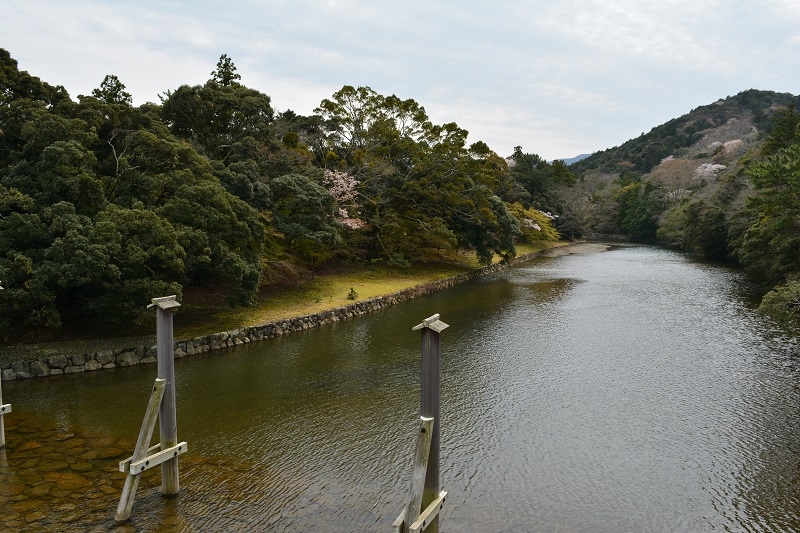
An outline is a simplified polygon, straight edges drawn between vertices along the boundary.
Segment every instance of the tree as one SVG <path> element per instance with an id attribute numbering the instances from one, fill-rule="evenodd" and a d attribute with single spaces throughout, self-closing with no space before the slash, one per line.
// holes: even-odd
<path id="1" fill-rule="evenodd" d="M 658 223 L 658 217 L 663 210 L 658 188 L 649 181 L 642 182 L 638 178 L 623 186 L 613 197 L 617 205 L 617 223 L 619 228 L 634 241 L 641 242 L 651 242 L 655 240 Z"/>
<path id="2" fill-rule="evenodd" d="M 757 194 L 749 200 L 748 207 L 753 215 L 754 222 L 744 234 L 736 255 L 739 260 L 750 273 L 768 283 L 775 284 L 784 280 L 787 275 L 797 271 L 800 263 L 800 143 L 796 143 L 749 167 L 748 174 Z"/>
<path id="3" fill-rule="evenodd" d="M 126 105 L 128 106 L 132 105 L 132 95 L 126 91 L 126 86 L 121 82 L 117 76 L 113 75 L 106 75 L 99 88 L 92 91 L 92 96 L 108 104 Z"/>
<path id="4" fill-rule="evenodd" d="M 162 115 L 174 135 L 192 141 L 200 152 L 212 159 L 217 159 L 227 163 L 252 138 L 255 146 L 262 146 L 272 138 L 271 125 L 274 113 L 269 96 L 235 83 L 224 85 L 211 80 L 202 86 L 182 86 L 173 92 L 168 92 L 163 102 Z"/>
<path id="5" fill-rule="evenodd" d="M 275 228 L 283 233 L 294 251 L 313 268 L 329 257 L 333 248 L 341 242 L 334 220 L 336 209 L 335 200 L 326 188 L 303 175 L 289 174 L 272 180 L 273 202 L 272 216 Z"/>
<path id="6" fill-rule="evenodd" d="M 237 69 L 227 54 L 222 54 L 218 62 L 215 70 L 211 73 L 213 81 L 224 87 L 227 87 L 232 85 L 242 78 L 236 71 Z"/>
<path id="7" fill-rule="evenodd" d="M 778 113 L 776 120 L 772 131 L 764 143 L 761 150 L 763 155 L 773 155 L 783 150 L 800 141 L 800 114 L 796 110 L 794 102 L 791 102 L 788 108 Z"/>
<path id="8" fill-rule="evenodd" d="M 536 154 L 523 153 L 522 148 L 517 146 L 512 154 L 508 171 L 508 182 L 503 188 L 511 195 L 509 201 L 520 201 L 527 207 L 534 206 L 545 211 L 555 211 L 559 202 L 558 185 L 575 183 L 575 178 L 563 161 L 556 161 L 551 164 Z M 520 185 L 525 193 L 516 191 Z"/>

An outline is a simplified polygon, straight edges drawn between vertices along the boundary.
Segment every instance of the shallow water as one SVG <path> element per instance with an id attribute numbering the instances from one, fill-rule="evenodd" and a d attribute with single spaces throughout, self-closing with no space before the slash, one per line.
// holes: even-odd
<path id="1" fill-rule="evenodd" d="M 189 443 L 189 453 L 180 457 L 181 493 L 171 500 L 160 496 L 157 467 L 144 475 L 129 524 L 116 528 L 113 519 L 124 478 L 116 464 L 131 454 L 156 371 L 155 365 L 3 383 L 3 398 L 15 411 L 6 417 L 7 448 L 0 455 L 0 528 L 13 531 L 387 531 L 404 504 L 419 407 L 419 334 L 410 328 L 437 311 L 451 327 L 442 333 L 442 410 L 441 487 L 450 493 L 441 518 L 442 531 L 532 532 L 537 531 L 800 531 L 800 428 L 797 417 L 800 394 L 800 363 L 795 342 L 770 329 L 747 305 L 747 286 L 737 271 L 691 261 L 681 254 L 647 247 L 625 246 L 603 253 L 539 259 L 499 274 L 358 319 L 275 340 L 176 361 L 179 437 Z"/>

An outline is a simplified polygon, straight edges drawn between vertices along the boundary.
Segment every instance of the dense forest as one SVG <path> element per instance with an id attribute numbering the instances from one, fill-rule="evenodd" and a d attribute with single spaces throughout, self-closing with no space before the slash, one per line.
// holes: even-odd
<path id="1" fill-rule="evenodd" d="M 693 110 L 619 146 L 595 154 L 570 166 L 578 181 L 564 193 L 571 199 L 565 205 L 568 216 L 585 233 L 620 234 L 638 242 L 654 242 L 689 251 L 700 258 L 738 262 L 764 294 L 760 308 L 782 323 L 795 328 L 800 327 L 800 119 L 796 107 L 800 100 L 797 96 L 766 91 L 747 90 L 739 94 Z"/>
<path id="2" fill-rule="evenodd" d="M 403 270 L 420 263 L 444 260 L 462 250 L 473 250 L 482 263 L 515 255 L 515 243 L 558 239 L 559 188 L 575 180 L 563 162 L 550 163 L 519 148 L 508 158 L 497 156 L 484 142 L 467 143 L 467 132 L 455 123 L 433 124 L 420 104 L 413 100 L 381 95 L 367 87 L 343 87 L 306 116 L 287 110 L 276 114 L 269 96 L 241 84 L 234 62 L 223 54 L 205 85 L 183 85 L 162 95 L 160 101 L 135 107 L 122 81 L 110 74 L 89 94 L 72 99 L 62 86 L 53 86 L 20 69 L 8 51 L 0 49 L 0 281 L 0 341 L 53 332 L 73 321 L 118 327 L 139 322 L 150 298 L 208 285 L 225 294 L 230 305 L 252 305 L 264 284 L 288 283 L 331 265 L 383 264 Z"/>
<path id="3" fill-rule="evenodd" d="M 691 111 L 617 147 L 598 152 L 569 166 L 516 148 L 513 154 L 501 157 L 480 141 L 467 143 L 468 132 L 454 123 L 434 124 L 417 101 L 379 94 L 368 87 L 344 86 L 307 115 L 274 110 L 270 96 L 242 85 L 233 61 L 223 53 L 205 85 L 183 85 L 160 96 L 160 102 L 135 106 L 121 79 L 109 74 L 92 93 L 73 100 L 63 87 L 51 85 L 19 69 L 9 52 L 0 48 L 0 281 L 0 342 L 36 337 L 75 322 L 120 328 L 140 322 L 150 297 L 187 293 L 198 287 L 213 287 L 231 306 L 251 306 L 264 286 L 293 283 L 326 268 L 380 264 L 396 270 L 449 259 L 464 249 L 475 253 L 481 263 L 513 257 L 519 242 L 615 234 L 634 241 L 661 243 L 708 259 L 738 262 L 763 290 L 762 309 L 784 324 L 800 327 L 800 120 L 794 95 L 750 90 Z"/>

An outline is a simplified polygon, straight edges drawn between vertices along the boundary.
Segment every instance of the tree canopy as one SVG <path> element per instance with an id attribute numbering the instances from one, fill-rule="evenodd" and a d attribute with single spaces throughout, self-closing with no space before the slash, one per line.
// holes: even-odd
<path id="1" fill-rule="evenodd" d="M 453 122 L 435 125 L 417 101 L 379 94 L 370 88 L 346 86 L 321 102 L 314 115 L 303 116 L 288 110 L 275 114 L 269 95 L 244 86 L 231 58 L 223 54 L 207 83 L 167 91 L 159 104 L 132 105 L 132 96 L 118 77 L 110 73 L 90 95 L 73 100 L 62 87 L 54 87 L 20 70 L 8 51 L 0 49 L 0 274 L 5 290 L 0 293 L 0 336 L 9 341 L 11 333 L 56 331 L 61 325 L 79 320 L 89 324 L 135 324 L 151 297 L 183 293 L 192 286 L 212 286 L 227 295 L 230 305 L 250 305 L 257 297 L 267 271 L 287 262 L 312 271 L 328 261 L 383 262 L 397 269 L 449 257 L 462 247 L 474 250 L 482 263 L 514 256 L 516 241 L 559 238 L 548 210 L 557 203 L 550 187 L 572 176 L 532 155 L 519 156 L 520 161 L 535 160 L 535 169 L 509 171 L 508 162 L 479 141 L 468 145 L 468 133 Z"/>

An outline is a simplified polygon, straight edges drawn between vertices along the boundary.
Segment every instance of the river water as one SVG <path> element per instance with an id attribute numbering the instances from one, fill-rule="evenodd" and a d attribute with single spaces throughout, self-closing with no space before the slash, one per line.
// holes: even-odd
<path id="1" fill-rule="evenodd" d="M 306 532 L 387 531 L 403 507 L 409 479 L 419 407 L 420 337 L 411 327 L 436 312 L 451 326 L 442 333 L 441 486 L 450 493 L 440 518 L 442 532 L 800 531 L 800 365 L 797 342 L 770 328 L 748 305 L 748 286 L 739 272 L 724 267 L 694 262 L 680 254 L 655 248 L 625 245 L 600 253 L 540 258 L 506 271 L 368 316 L 271 341 L 176 361 L 179 440 L 188 441 L 189 453 L 180 457 L 181 493 L 171 500 L 160 496 L 158 467 L 144 474 L 129 523 L 115 527 L 113 518 L 124 478 L 116 464 L 132 452 L 156 370 L 149 366 L 3 383 L 3 397 L 14 409 L 6 418 L 7 449 L 0 451 L 0 527 L 12 531 L 277 531 Z"/>

